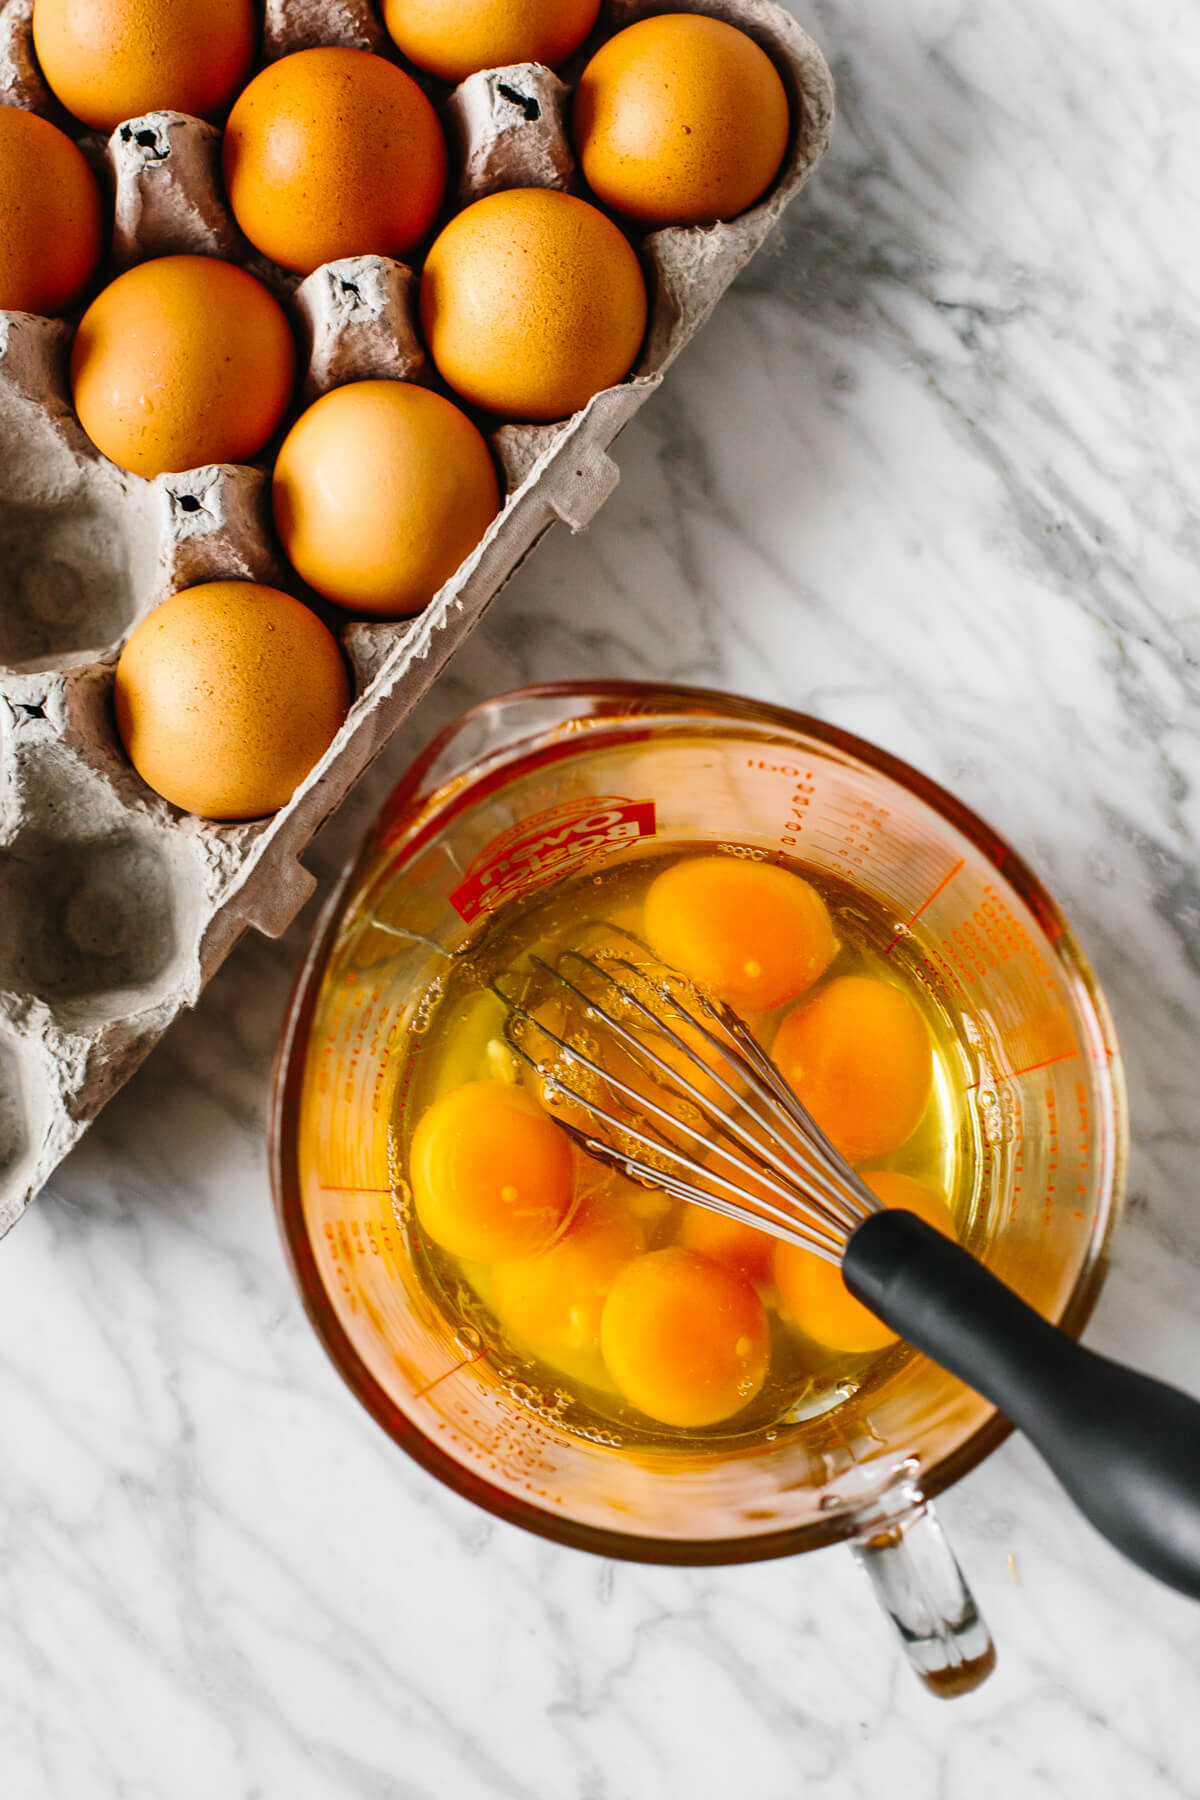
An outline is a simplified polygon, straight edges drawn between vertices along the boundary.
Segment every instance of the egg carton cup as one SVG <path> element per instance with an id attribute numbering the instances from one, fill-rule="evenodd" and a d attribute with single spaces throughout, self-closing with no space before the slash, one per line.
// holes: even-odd
<path id="1" fill-rule="evenodd" d="M 280 556 L 269 522 L 269 466 L 210 466 L 146 481 L 117 469 L 91 446 L 70 408 L 67 368 L 74 322 L 0 312 L 0 1235 L 9 1228 L 90 1122 L 250 927 L 275 937 L 287 928 L 316 885 L 301 859 L 310 839 L 429 687 L 517 567 L 556 520 L 582 531 L 619 482 L 610 447 L 818 164 L 833 124 L 833 85 L 821 52 L 787 12 L 766 0 L 672 0 L 672 9 L 710 13 L 746 30 L 770 52 L 789 90 L 795 128 L 785 163 L 767 199 L 728 225 L 656 231 L 638 242 L 653 305 L 646 343 L 634 374 L 561 425 L 502 425 L 491 440 L 507 481 L 507 503 L 481 543 L 420 616 L 391 623 L 342 620 L 336 626 L 354 678 L 354 702 L 337 739 L 282 812 L 253 824 L 219 825 L 182 814 L 145 787 L 125 757 L 112 716 L 113 665 L 131 629 L 171 592 L 207 580 L 243 577 L 306 593 Z M 107 142 L 81 132 L 47 93 L 32 52 L 30 0 L 0 4 L 0 100 L 41 113 L 72 132 L 106 184 L 114 211 L 112 274 L 152 256 L 180 252 L 222 255 L 257 273 L 288 307 L 303 354 L 302 401 L 356 378 L 434 379 L 415 324 L 416 272 L 384 257 L 360 257 L 326 265 L 302 282 L 259 258 L 236 229 L 222 192 L 219 129 L 180 113 L 160 112 L 121 124 Z M 426 81 L 455 151 L 458 207 L 503 188 L 536 185 L 581 191 L 567 129 L 571 82 L 599 38 L 664 7 L 636 0 L 608 0 L 596 35 L 562 78 L 533 64 L 475 74 L 451 94 Z M 363 0 L 265 0 L 263 58 L 334 43 L 389 51 L 374 8 Z"/>

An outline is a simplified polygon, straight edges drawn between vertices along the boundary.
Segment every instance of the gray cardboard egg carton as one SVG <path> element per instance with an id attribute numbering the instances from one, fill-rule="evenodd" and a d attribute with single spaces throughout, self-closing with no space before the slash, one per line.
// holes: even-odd
<path id="1" fill-rule="evenodd" d="M 493 442 L 508 479 L 508 504 L 478 549 L 416 621 L 346 624 L 340 635 L 355 678 L 355 704 L 332 748 L 282 813 L 254 824 L 221 827 L 182 815 L 145 788 L 124 757 L 111 714 L 112 669 L 126 635 L 154 605 L 181 586 L 231 576 L 298 586 L 280 561 L 268 526 L 267 467 L 212 466 L 147 482 L 118 470 L 95 452 L 72 415 L 65 376 L 73 322 L 0 312 L 0 1234 L 11 1225 L 75 1140 L 251 925 L 273 936 L 287 928 L 315 884 L 299 859 L 316 830 L 399 725 L 538 539 L 557 520 L 584 529 L 619 480 L 608 449 L 814 169 L 827 143 L 834 108 L 831 78 L 818 49 L 787 13 L 767 0 L 672 0 L 672 8 L 708 12 L 749 30 L 771 53 L 788 85 L 797 127 L 783 172 L 764 203 L 728 226 L 658 231 L 642 245 L 654 306 L 646 345 L 635 375 L 562 425 L 499 428 Z M 414 322 L 414 273 L 390 260 L 368 256 L 325 266 L 299 284 L 255 255 L 230 220 L 219 177 L 220 131 L 184 114 L 157 113 L 119 126 L 110 141 L 78 137 L 114 198 L 114 271 L 156 254 L 193 251 L 230 257 L 257 272 L 288 305 L 307 354 L 303 399 L 357 377 L 429 378 Z M 450 96 L 431 88 L 457 152 L 459 206 L 497 189 L 530 184 L 579 189 L 565 124 L 570 88 L 547 70 L 528 65 L 476 74 Z M 265 58 L 321 43 L 388 48 L 369 0 L 265 0 Z M 44 88 L 31 50 L 31 0 L 0 3 L 0 97 L 72 127 Z M 600 28 L 605 35 L 665 5 L 643 0 L 607 0 Z"/>

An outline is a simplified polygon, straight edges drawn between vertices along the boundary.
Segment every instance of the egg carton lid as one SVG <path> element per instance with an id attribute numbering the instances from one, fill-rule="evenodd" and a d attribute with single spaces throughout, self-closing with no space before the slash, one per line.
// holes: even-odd
<path id="1" fill-rule="evenodd" d="M 821 160 L 833 122 L 833 83 L 820 50 L 774 0 L 676 0 L 670 10 L 710 14 L 748 31 L 774 58 L 792 101 L 793 137 L 775 185 L 760 204 L 728 224 L 654 231 L 637 241 L 653 302 L 649 330 L 634 374 L 557 426 L 501 425 L 490 439 L 508 484 L 505 507 L 475 551 L 416 620 L 350 621 L 308 593 L 280 558 L 269 523 L 267 466 L 213 466 L 143 481 L 108 464 L 83 434 L 70 407 L 66 368 L 74 321 L 0 312 L 0 566 L 6 593 L 0 641 L 0 1233 L 7 1230 L 90 1122 L 251 925 L 273 937 L 286 929 L 316 884 L 300 859 L 309 841 L 457 650 L 509 577 L 556 520 L 582 531 L 620 479 L 608 450 Z M 266 581 L 302 595 L 337 629 L 354 677 L 354 703 L 336 740 L 281 813 L 253 824 L 221 826 L 181 814 L 144 786 L 124 757 L 111 712 L 112 668 L 131 629 L 177 588 L 224 577 Z M 181 252 L 223 256 L 255 272 L 286 305 L 303 351 L 300 404 L 344 382 L 371 377 L 432 382 L 415 317 L 416 270 L 382 257 L 357 257 L 324 266 L 302 282 L 266 262 L 241 238 L 224 199 L 217 127 L 175 112 L 123 122 L 107 141 L 80 130 L 49 95 L 31 50 L 32 0 L 0 3 L 0 101 L 38 112 L 71 132 L 102 177 L 113 202 L 112 274 L 152 256 Z M 662 8 L 643 0 L 606 0 L 595 37 L 560 75 L 532 64 L 479 73 L 451 92 L 421 78 L 441 112 L 456 157 L 455 207 L 508 187 L 535 185 L 582 192 L 566 125 L 571 85 L 597 41 Z M 264 0 L 263 60 L 322 43 L 391 52 L 370 0 Z"/>

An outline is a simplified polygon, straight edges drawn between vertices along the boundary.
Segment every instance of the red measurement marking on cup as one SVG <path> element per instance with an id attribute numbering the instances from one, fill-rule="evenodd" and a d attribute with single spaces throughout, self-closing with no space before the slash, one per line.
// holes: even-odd
<path id="1" fill-rule="evenodd" d="M 393 1009 L 382 1005 L 383 989 L 379 982 L 365 988 L 356 972 L 351 969 L 344 977 L 344 986 L 350 991 L 341 1001 L 323 1041 L 316 1089 L 322 1096 L 332 1091 L 335 1080 L 340 1081 L 347 1101 L 353 1098 L 355 1073 L 360 1062 L 373 1056 L 378 1048 L 381 1032 L 386 1029 Z"/>
<path id="2" fill-rule="evenodd" d="M 976 907 L 941 939 L 942 951 L 964 986 L 972 986 L 1007 964 L 1028 964 L 1030 987 L 1058 998 L 1057 984 L 1049 963 L 1018 915 L 992 884 L 988 882 Z"/>
<path id="3" fill-rule="evenodd" d="M 966 865 L 964 857 L 951 869 L 921 904 L 897 930 L 892 942 L 882 954 L 889 955 L 901 939 L 933 903 L 949 886 Z"/>
<path id="4" fill-rule="evenodd" d="M 317 1191 L 329 1193 L 364 1194 L 389 1195 L 393 1190 L 389 1187 L 378 1187 L 362 1184 L 351 1184 L 347 1185 L 320 1183 Z"/>
<path id="5" fill-rule="evenodd" d="M 809 829 L 808 840 L 821 849 L 832 871 L 850 879 L 874 858 L 891 814 L 887 808 L 866 800 L 855 801 L 851 799 L 840 805 L 829 799 L 821 802 L 818 815 L 822 823 Z"/>
<path id="6" fill-rule="evenodd" d="M 1079 1164 L 1077 1186 L 1077 1197 L 1086 1198 L 1089 1192 L 1091 1176 L 1091 1117 L 1087 1086 L 1083 1079 L 1075 1083 L 1075 1096 L 1079 1137 L 1077 1153 Z M 1081 1219 L 1084 1213 L 1078 1212 L 1075 1216 Z"/>
<path id="7" fill-rule="evenodd" d="M 999 1072 L 993 1078 L 996 1082 L 1020 1078 L 1024 1076 L 1072 1059 L 1080 1054 L 1077 1047 L 1059 1054 L 1042 1060 L 1015 1070 Z M 964 1087 L 964 1092 L 969 1092 L 979 1087 L 980 1083 L 978 1079 Z"/>
<path id="8" fill-rule="evenodd" d="M 778 847 L 775 854 L 777 859 L 795 847 L 801 834 L 808 838 L 811 814 L 807 809 L 812 807 L 817 788 L 816 776 L 813 770 L 798 764 L 773 762 L 751 758 L 746 761 L 746 769 L 756 774 L 779 777 L 793 788 L 787 803 L 783 828 L 777 840 Z"/>
<path id="9" fill-rule="evenodd" d="M 325 1249 L 348 1310 L 353 1313 L 360 1311 L 360 1301 L 350 1280 L 346 1265 L 353 1253 L 345 1234 L 330 1221 L 326 1221 L 324 1227 Z"/>
<path id="10" fill-rule="evenodd" d="M 1048 1135 L 1047 1148 L 1047 1177 L 1043 1221 L 1047 1227 L 1051 1223 L 1058 1183 L 1059 1155 L 1060 1145 L 1057 1098 L 1052 1088 L 1046 1087 L 1043 1097 L 1046 1110 Z"/>
<path id="11" fill-rule="evenodd" d="M 418 1400 L 427 1397 L 436 1387 L 449 1378 L 483 1359 L 487 1352 L 486 1346 L 470 1357 L 465 1357 L 419 1389 L 414 1390 L 413 1399 Z"/>
<path id="12" fill-rule="evenodd" d="M 1026 1148 L 1025 1141 L 1023 1137 L 1018 1140 L 1013 1161 L 1013 1177 L 1008 1219 L 1010 1224 L 1015 1224 L 1019 1218 L 1022 1204 L 1023 1184 L 1026 1160 Z"/>
<path id="13" fill-rule="evenodd" d="M 1038 1071 L 1072 1059 L 1079 1054 L 1078 1049 L 1074 1048 L 1058 1055 L 1047 1058 L 1018 1070 L 1009 1072 L 1007 1078 L 1014 1078 Z"/>

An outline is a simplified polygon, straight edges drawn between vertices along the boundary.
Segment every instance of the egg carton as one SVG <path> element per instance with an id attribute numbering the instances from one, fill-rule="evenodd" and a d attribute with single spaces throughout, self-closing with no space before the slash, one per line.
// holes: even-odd
<path id="1" fill-rule="evenodd" d="M 745 29 L 770 52 L 789 90 L 795 128 L 785 164 L 766 200 L 730 224 L 656 231 L 638 242 L 653 303 L 647 339 L 634 374 L 561 425 L 500 427 L 491 440 L 507 481 L 507 502 L 482 543 L 418 618 L 393 623 L 334 621 L 354 678 L 354 703 L 338 737 L 284 810 L 255 824 L 218 825 L 181 814 L 145 787 L 126 759 L 115 729 L 111 694 L 115 661 L 128 634 L 151 608 L 177 589 L 210 579 L 248 578 L 309 595 L 280 558 L 269 523 L 269 466 L 208 466 L 146 482 L 107 463 L 78 427 L 65 378 L 74 321 L 0 312 L 0 1234 L 7 1230 L 89 1123 L 251 926 L 273 937 L 284 932 L 316 884 L 300 859 L 314 833 L 395 731 L 544 532 L 557 521 L 582 531 L 619 481 L 609 449 L 818 164 L 833 124 L 833 82 L 818 48 L 788 13 L 768 0 L 672 0 L 672 9 L 708 13 Z M 81 133 L 46 91 L 31 47 L 32 0 L 0 4 L 0 100 L 44 114 L 74 135 L 109 190 L 115 219 L 110 275 L 150 256 L 181 252 L 215 254 L 249 267 L 285 302 L 303 351 L 302 401 L 356 378 L 433 379 L 414 321 L 415 271 L 384 257 L 331 262 L 301 282 L 262 260 L 238 233 L 222 193 L 219 129 L 181 113 L 159 112 L 121 124 L 107 141 Z M 501 189 L 529 184 L 581 191 L 567 129 L 571 83 L 598 40 L 664 5 L 608 0 L 593 38 L 561 78 L 534 64 L 480 72 L 452 93 L 424 79 L 455 150 L 452 206 Z M 368 0 L 264 0 L 263 59 L 324 43 L 393 52 Z"/>

